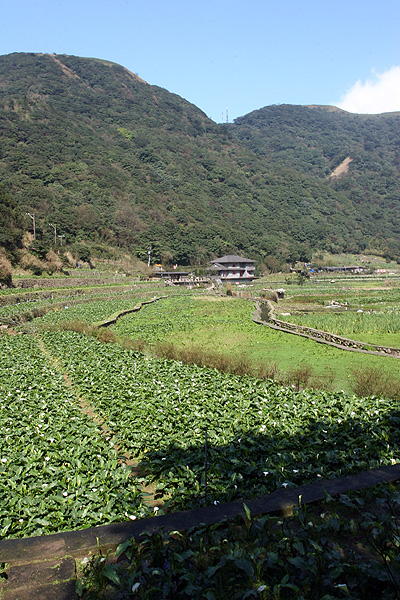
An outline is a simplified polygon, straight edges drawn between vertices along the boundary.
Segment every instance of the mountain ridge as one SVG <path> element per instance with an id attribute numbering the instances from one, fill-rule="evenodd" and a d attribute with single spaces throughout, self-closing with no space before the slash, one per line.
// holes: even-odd
<path id="1" fill-rule="evenodd" d="M 287 105 L 290 106 L 301 106 L 305 108 L 317 108 L 324 109 L 331 112 L 341 112 L 346 113 L 350 115 L 361 116 L 365 116 L 370 117 L 368 116 L 376 117 L 388 115 L 400 115 L 400 111 L 391 111 L 379 113 L 355 113 L 344 109 L 334 105 L 320 105 L 314 104 L 312 105 Z"/>
<path id="2" fill-rule="evenodd" d="M 325 175 L 297 168 L 296 161 L 279 161 L 244 142 L 239 133 L 242 123 L 217 125 L 193 104 L 157 86 L 150 85 L 120 65 L 99 59 L 30 53 L 14 53 L 0 57 L 0 183 L 13 198 L 22 213 L 35 211 L 38 221 L 38 236 L 50 243 L 52 238 L 49 223 L 56 222 L 67 243 L 86 239 L 129 248 L 145 259 L 148 245 L 152 245 L 155 259 L 167 254 L 180 264 L 201 263 L 218 255 L 244 253 L 261 260 L 274 254 L 282 261 L 306 260 L 313 248 L 333 251 L 376 249 L 393 255 L 400 254 L 397 232 L 388 219 L 370 223 L 359 213 L 357 203 L 342 189 L 338 189 L 324 180 L 336 160 L 345 159 L 335 154 L 325 166 Z M 245 117 L 255 119 L 253 112 Z"/>

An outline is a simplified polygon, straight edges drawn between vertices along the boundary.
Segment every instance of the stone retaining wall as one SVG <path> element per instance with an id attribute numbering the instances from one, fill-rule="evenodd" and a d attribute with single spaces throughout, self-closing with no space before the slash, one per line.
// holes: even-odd
<path id="1" fill-rule="evenodd" d="M 338 335 L 304 326 L 280 320 L 275 317 L 273 304 L 268 300 L 264 304 L 268 305 L 269 309 L 268 314 L 268 321 L 261 319 L 261 307 L 260 302 L 256 302 L 256 310 L 253 317 L 253 321 L 259 324 L 263 324 L 280 331 L 297 335 L 311 339 L 315 341 L 350 351 L 395 357 L 400 359 L 400 349 L 362 342 L 343 337 Z"/>
<path id="2" fill-rule="evenodd" d="M 110 325 L 115 324 L 119 317 L 124 316 L 124 315 L 139 311 L 145 305 L 150 304 L 157 301 L 169 297 L 166 295 L 158 297 L 155 297 L 147 301 L 141 303 L 130 309 L 126 309 L 113 314 L 102 321 L 93 323 L 94 326 L 101 327 L 106 327 Z"/>
<path id="3" fill-rule="evenodd" d="M 46 288 L 73 287 L 103 285 L 108 285 L 115 282 L 115 277 L 98 277 L 70 278 L 40 278 L 36 279 L 32 278 L 26 279 L 16 279 L 12 281 L 15 288 L 29 289 L 34 288 Z M 126 280 L 127 285 L 131 281 L 127 278 L 118 278 L 121 282 Z"/>

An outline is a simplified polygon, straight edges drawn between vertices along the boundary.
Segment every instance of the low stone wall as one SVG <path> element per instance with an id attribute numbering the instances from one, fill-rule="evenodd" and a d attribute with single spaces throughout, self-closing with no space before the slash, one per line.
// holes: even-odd
<path id="1" fill-rule="evenodd" d="M 72 278 L 62 277 L 64 278 L 38 278 L 16 279 L 12 281 L 15 288 L 29 289 L 34 288 L 47 288 L 49 289 L 62 287 L 64 288 L 73 287 L 103 285 L 109 285 L 116 282 L 114 277 L 101 277 L 98 276 L 94 277 Z M 129 279 L 126 277 L 126 284 L 130 283 Z"/>
<path id="2" fill-rule="evenodd" d="M 158 297 L 155 297 L 147 301 L 145 301 L 137 305 L 130 309 L 126 309 L 113 314 L 102 321 L 93 323 L 94 326 L 101 327 L 106 327 L 110 325 L 115 324 L 118 319 L 124 315 L 139 311 L 145 305 L 150 304 L 157 301 L 169 297 L 166 295 Z"/>
<path id="3" fill-rule="evenodd" d="M 273 305 L 268 300 L 263 304 L 268 306 L 269 310 L 263 312 L 268 312 L 268 320 L 261 319 L 261 307 L 260 302 L 256 302 L 256 310 L 253 317 L 254 322 L 265 325 L 280 331 L 297 335 L 311 339 L 315 341 L 350 351 L 395 357 L 400 359 L 400 349 L 362 342 L 343 337 L 338 335 L 304 326 L 280 320 L 275 317 Z"/>

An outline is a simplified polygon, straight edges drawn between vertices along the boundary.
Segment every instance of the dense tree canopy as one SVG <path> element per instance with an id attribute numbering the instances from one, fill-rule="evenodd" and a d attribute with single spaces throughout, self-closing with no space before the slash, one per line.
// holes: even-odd
<path id="1" fill-rule="evenodd" d="M 18 215 L 33 211 L 37 218 L 38 237 L 50 244 L 53 234 L 50 224 L 54 222 L 67 243 L 87 240 L 126 247 L 145 260 L 148 246 L 152 244 L 154 260 L 167 252 L 180 264 L 201 263 L 219 254 L 243 253 L 259 259 L 274 255 L 280 260 L 306 259 L 314 248 L 336 251 L 373 248 L 399 255 L 399 198 L 393 174 L 399 163 L 395 139 L 389 120 L 381 140 L 378 125 L 363 142 L 363 153 L 351 165 L 352 170 L 362 159 L 381 173 L 378 178 L 368 178 L 369 171 L 360 169 L 361 188 L 348 178 L 332 182 L 325 177 L 350 151 L 345 130 L 322 147 L 309 141 L 312 131 L 320 131 L 322 112 L 310 109 L 297 131 L 304 130 L 301 135 L 292 130 L 301 111 L 291 114 L 297 107 L 281 107 L 275 119 L 273 142 L 266 146 L 264 125 L 253 112 L 235 126 L 217 125 L 195 106 L 161 88 L 149 85 L 119 65 L 100 60 L 58 55 L 16 53 L 0 57 L 0 180 L 18 207 Z M 366 147 L 379 144 L 381 153 L 390 138 L 391 157 L 382 167 Z M 366 203 L 364 196 L 366 188 L 370 192 Z"/>
<path id="2" fill-rule="evenodd" d="M 0 184 L 0 247 L 5 248 L 11 255 L 17 248 L 21 247 L 22 238 L 23 234 L 22 219 L 21 215 L 16 203 L 6 192 L 4 188 Z"/>
<path id="3" fill-rule="evenodd" d="M 365 247 L 386 253 L 390 256 L 400 256 L 400 229 L 398 225 L 400 217 L 400 113 L 373 115 L 359 115 L 348 113 L 335 107 L 278 105 L 265 107 L 238 119 L 229 128 L 233 136 L 276 167 L 287 167 L 325 182 L 345 199 L 345 205 L 351 207 L 355 219 L 354 242 L 346 247 L 350 250 L 361 250 Z M 350 159 L 348 170 L 338 177 L 332 176 L 335 170 L 346 158 Z"/>

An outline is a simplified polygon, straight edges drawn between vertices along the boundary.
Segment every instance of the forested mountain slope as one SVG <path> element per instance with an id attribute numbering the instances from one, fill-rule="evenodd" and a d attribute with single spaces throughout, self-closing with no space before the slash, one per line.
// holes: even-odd
<path id="1" fill-rule="evenodd" d="M 0 184 L 20 209 L 20 213 L 34 212 L 37 219 L 37 235 L 50 243 L 53 233 L 50 223 L 55 223 L 67 243 L 77 239 L 90 239 L 127 247 L 142 257 L 146 257 L 147 245 L 152 244 L 154 259 L 169 251 L 179 263 L 199 262 L 223 253 L 245 253 L 257 258 L 272 254 L 289 261 L 308 257 L 310 249 L 357 250 L 375 248 L 384 242 L 387 252 L 399 254 L 399 204 L 394 197 L 381 216 L 380 204 L 376 208 L 378 218 L 372 218 L 370 207 L 325 178 L 334 162 L 316 172 L 300 168 L 296 161 L 280 161 L 256 152 L 232 134 L 229 126 L 215 124 L 199 109 L 182 98 L 156 86 L 151 86 L 119 65 L 100 60 L 61 55 L 15 53 L 0 57 Z M 26 229 L 32 225 L 27 217 Z"/>
<path id="2" fill-rule="evenodd" d="M 388 113 L 376 115 L 362 115 L 352 114 L 331 106 L 309 106 L 275 105 L 256 110 L 238 119 L 229 128 L 235 138 L 264 158 L 269 165 L 290 167 L 297 171 L 329 182 L 331 188 L 345 195 L 357 212 L 359 224 L 372 234 L 371 225 L 378 239 L 376 247 L 390 245 L 398 251 L 400 230 L 400 113 Z M 335 171 L 340 164 L 344 166 L 342 174 Z"/>

